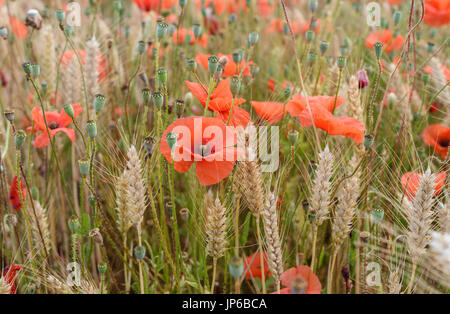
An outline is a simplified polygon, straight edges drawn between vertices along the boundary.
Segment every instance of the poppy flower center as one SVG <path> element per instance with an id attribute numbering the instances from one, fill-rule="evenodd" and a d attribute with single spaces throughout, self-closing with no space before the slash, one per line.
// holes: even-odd
<path id="1" fill-rule="evenodd" d="M 450 145 L 450 139 L 442 139 L 438 141 L 439 145 L 443 147 L 449 147 Z"/>
<path id="2" fill-rule="evenodd" d="M 49 129 L 55 130 L 54 129 L 58 128 L 58 124 L 56 122 L 52 122 L 48 125 Z"/>
<path id="3" fill-rule="evenodd" d="M 307 283 L 301 276 L 297 276 L 291 280 L 291 285 L 290 290 L 292 294 L 305 294 L 307 287 Z"/>
<path id="4" fill-rule="evenodd" d="M 202 144 L 198 146 L 198 151 L 201 156 L 205 157 L 215 153 L 215 147 L 207 144 Z"/>

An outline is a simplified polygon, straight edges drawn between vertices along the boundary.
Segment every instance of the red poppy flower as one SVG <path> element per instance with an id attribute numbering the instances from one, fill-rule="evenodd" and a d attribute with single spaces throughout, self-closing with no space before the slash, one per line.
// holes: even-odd
<path id="1" fill-rule="evenodd" d="M 272 78 L 271 78 L 267 80 L 267 85 L 270 91 L 273 92 L 275 91 L 275 80 Z"/>
<path id="2" fill-rule="evenodd" d="M 184 44 L 185 39 L 188 34 L 189 36 L 190 40 L 188 45 L 192 45 L 197 44 L 201 46 L 206 48 L 208 44 L 208 35 L 206 34 L 202 34 L 200 38 L 197 41 L 192 30 L 184 29 L 186 28 L 181 28 L 178 33 L 176 29 L 172 35 L 172 39 L 173 43 L 177 43 L 180 45 Z"/>
<path id="3" fill-rule="evenodd" d="M 133 1 L 139 8 L 140 9 L 144 11 L 159 11 L 160 9 L 165 10 L 169 9 L 176 4 L 176 0 L 133 0 Z"/>
<path id="4" fill-rule="evenodd" d="M 344 103 L 346 102 L 342 97 L 338 96 L 336 102 L 335 106 L 335 96 L 308 96 L 308 101 L 310 106 L 320 105 L 326 109 L 331 112 L 332 111 Z M 291 100 L 286 104 L 286 109 L 292 117 L 299 116 L 303 111 L 303 110 L 307 109 L 307 102 L 305 97 L 298 94 L 294 94 Z"/>
<path id="5" fill-rule="evenodd" d="M 285 27 L 287 27 L 286 23 L 284 19 L 275 18 L 270 21 L 270 26 L 266 29 L 266 33 L 270 34 L 275 32 L 279 33 L 283 33 L 285 31 Z M 304 22 L 300 24 L 295 22 L 290 22 L 292 30 L 294 34 L 303 34 L 310 29 L 311 23 L 311 21 Z M 318 33 L 320 29 L 320 21 L 318 18 L 316 21 L 316 27 L 314 30 L 315 34 L 319 34 Z"/>
<path id="6" fill-rule="evenodd" d="M 219 83 L 210 96 L 210 100 L 208 106 L 208 110 L 218 113 L 218 117 L 227 123 L 233 100 L 232 94 L 229 88 L 229 79 L 225 79 Z M 245 99 L 241 98 L 234 99 L 234 104 L 231 118 L 230 119 L 230 125 L 235 126 L 246 126 L 250 120 L 249 113 L 237 106 L 245 102 Z M 207 91 L 207 87 L 200 84 L 187 81 L 184 81 L 194 96 L 198 98 L 201 103 L 205 108 L 208 96 Z"/>
<path id="7" fill-rule="evenodd" d="M 47 124 L 50 134 L 52 138 L 59 132 L 64 132 L 69 137 L 72 142 L 75 140 L 75 130 L 66 127 L 72 122 L 72 118 L 67 115 L 63 109 L 62 109 L 60 113 L 56 111 L 46 111 L 45 116 Z M 32 115 L 34 123 L 34 128 L 32 131 L 30 126 L 27 131 L 34 133 L 38 131 L 44 131 L 36 137 L 33 145 L 38 148 L 46 147 L 50 142 L 44 120 L 42 112 L 37 105 L 32 111 Z M 74 117 L 76 118 L 82 111 L 81 106 L 77 104 L 73 104 L 72 106 L 74 110 Z"/>
<path id="8" fill-rule="evenodd" d="M 366 44 L 367 48 L 372 49 L 374 48 L 375 43 L 380 42 L 383 44 L 383 50 L 387 52 L 391 52 L 391 51 L 400 49 L 403 45 L 405 41 L 403 35 L 398 35 L 393 39 L 393 32 L 390 30 L 384 29 L 386 30 L 372 32 L 366 39 Z"/>
<path id="9" fill-rule="evenodd" d="M 419 187 L 420 183 L 423 173 L 419 173 L 407 172 L 401 178 L 401 182 L 404 194 L 405 194 L 411 202 L 413 200 Z M 440 193 L 442 189 L 445 182 L 446 176 L 446 172 L 442 171 L 436 175 L 434 183 L 435 183 L 434 194 L 436 197 Z"/>
<path id="10" fill-rule="evenodd" d="M 425 8 L 425 12 L 423 20 L 425 24 L 435 27 L 442 26 L 450 23 L 450 0 L 427 0 L 424 4 Z"/>
<path id="11" fill-rule="evenodd" d="M 166 158 L 170 162 L 172 162 L 172 152 L 167 143 L 166 134 L 170 132 L 177 132 L 177 142 L 174 151 L 174 169 L 183 173 L 188 171 L 192 165 L 196 162 L 196 175 L 201 185 L 207 186 L 215 184 L 229 176 L 232 171 L 237 158 L 236 135 L 233 129 L 227 126 L 219 119 L 194 116 L 195 117 L 180 118 L 167 127 L 161 139 L 160 151 Z"/>
<path id="12" fill-rule="evenodd" d="M 276 123 L 282 119 L 285 113 L 285 108 L 284 104 L 279 102 L 265 101 L 250 101 L 251 104 L 258 115 L 258 116 L 267 121 L 268 124 L 272 124 Z"/>
<path id="13" fill-rule="evenodd" d="M 256 278 L 257 277 L 261 279 L 262 277 L 262 271 L 260 253 L 256 252 L 252 254 L 252 255 L 245 258 L 244 267 L 245 272 L 246 270 L 246 279 Z M 266 253 L 264 251 L 263 255 L 264 269 L 264 276 L 267 276 L 269 269 Z"/>
<path id="14" fill-rule="evenodd" d="M 258 14 L 263 17 L 268 17 L 274 11 L 275 7 L 273 3 L 273 1 L 265 0 L 258 0 L 257 3 Z"/>
<path id="15" fill-rule="evenodd" d="M 447 156 L 450 144 L 450 128 L 439 124 L 433 124 L 424 129 L 422 133 L 422 138 L 425 143 L 433 147 L 436 153 L 440 155 L 444 160 Z"/>
<path id="16" fill-rule="evenodd" d="M 5 267 L 5 269 L 3 271 L 3 277 L 2 277 L 11 288 L 9 293 L 11 294 L 15 294 L 16 292 L 15 279 L 17 271 L 19 271 L 21 270 L 21 266 L 19 265 L 13 265 L 11 266 Z"/>
<path id="17" fill-rule="evenodd" d="M 357 143 L 363 143 L 365 127 L 359 120 L 345 116 L 335 118 L 331 112 L 321 105 L 314 105 L 310 107 L 311 112 L 307 109 L 303 110 L 299 116 L 300 124 L 305 127 L 315 125 L 316 127 L 325 131 L 331 135 L 342 135 L 353 139 Z"/>
<path id="18" fill-rule="evenodd" d="M 400 4 L 404 1 L 402 0 L 388 0 L 388 1 L 390 5 L 395 5 Z"/>
<path id="19" fill-rule="evenodd" d="M 22 204 L 20 199 L 20 195 L 19 193 L 17 176 L 15 176 L 12 181 L 11 184 L 9 197 L 9 201 L 12 206 L 14 210 L 18 210 L 22 209 Z M 26 195 L 26 189 L 23 182 L 22 178 L 20 183 L 23 201 L 25 201 Z"/>
<path id="20" fill-rule="evenodd" d="M 243 73 L 244 76 L 248 76 L 251 75 L 249 67 L 253 62 L 251 60 L 246 67 L 246 63 L 247 63 L 245 59 L 241 60 L 241 61 L 238 68 L 237 65 L 232 59 L 232 55 L 226 55 L 219 53 L 218 56 L 219 60 L 222 57 L 226 57 L 228 61 L 225 66 L 222 76 L 228 76 L 239 75 L 242 70 L 243 67 L 245 66 Z M 212 55 L 208 54 L 198 54 L 195 59 L 197 63 L 201 65 L 203 68 L 208 69 L 208 58 Z"/>
<path id="21" fill-rule="evenodd" d="M 103 57 L 101 53 L 98 53 L 99 64 L 98 67 L 98 77 L 99 81 L 103 81 L 106 78 L 108 66 L 107 59 Z M 61 64 L 65 67 L 67 67 L 70 61 L 75 54 L 73 50 L 69 50 L 64 53 L 64 54 L 61 59 Z M 78 55 L 83 66 L 84 66 L 86 57 L 86 50 L 78 50 Z M 75 62 L 79 62 L 76 59 Z"/>
<path id="22" fill-rule="evenodd" d="M 293 281 L 299 281 L 300 286 L 304 286 L 304 289 L 300 289 L 297 293 L 312 294 L 321 294 L 322 286 L 318 278 L 308 266 L 300 265 L 301 266 L 294 267 L 287 270 L 281 275 L 281 283 L 285 288 L 280 290 L 280 294 L 293 294 L 293 287 L 296 283 Z"/>
<path id="23" fill-rule="evenodd" d="M 23 22 L 15 17 L 10 17 L 9 19 L 12 30 L 12 31 L 18 39 L 19 38 L 23 39 L 24 38 L 27 36 L 27 28 Z"/>
<path id="24" fill-rule="evenodd" d="M 246 0 L 228 0 L 228 5 L 227 3 L 226 11 L 231 14 L 232 13 L 238 14 L 242 9 L 245 13 L 247 10 Z"/>

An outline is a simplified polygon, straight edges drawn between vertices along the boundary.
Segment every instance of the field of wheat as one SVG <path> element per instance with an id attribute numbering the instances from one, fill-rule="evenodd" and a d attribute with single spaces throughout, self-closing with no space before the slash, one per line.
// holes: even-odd
<path id="1" fill-rule="evenodd" d="M 77 0 L 0 0 L 0 167 L 0 294 L 445 294 L 450 292 L 450 87 L 449 49 L 450 0 L 164 0 Z"/>

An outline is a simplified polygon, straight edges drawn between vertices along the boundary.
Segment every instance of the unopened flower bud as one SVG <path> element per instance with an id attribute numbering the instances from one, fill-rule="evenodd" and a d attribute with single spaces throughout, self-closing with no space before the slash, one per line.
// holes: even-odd
<path id="1" fill-rule="evenodd" d="M 69 117 L 73 119 L 74 117 L 74 110 L 72 105 L 68 103 L 69 104 L 65 104 L 63 108 L 65 112 Z"/>

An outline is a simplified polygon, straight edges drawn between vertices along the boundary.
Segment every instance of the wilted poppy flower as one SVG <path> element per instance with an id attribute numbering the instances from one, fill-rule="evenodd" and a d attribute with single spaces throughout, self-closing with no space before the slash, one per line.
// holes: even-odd
<path id="1" fill-rule="evenodd" d="M 357 72 L 356 77 L 358 81 L 358 87 L 361 89 L 369 85 L 369 81 L 367 73 L 365 70 L 361 70 Z"/>
<path id="2" fill-rule="evenodd" d="M 183 28 L 181 28 L 178 33 L 176 29 L 172 35 L 172 39 L 173 43 L 177 43 L 181 45 L 185 43 L 186 35 L 189 40 L 189 45 L 192 45 L 197 44 L 201 46 L 206 48 L 208 44 L 208 35 L 206 34 L 202 34 L 198 40 L 196 40 L 193 32 L 194 31 Z"/>
<path id="3" fill-rule="evenodd" d="M 14 210 L 18 210 L 22 209 L 22 205 L 20 198 L 19 190 L 18 185 L 18 180 L 16 175 L 12 180 L 11 184 L 9 197 L 9 201 L 12 206 Z M 20 183 L 23 201 L 25 201 L 26 193 L 26 189 L 23 182 L 22 178 Z"/>
<path id="4" fill-rule="evenodd" d="M 222 76 L 228 76 L 239 75 L 242 70 L 243 67 L 245 66 L 243 73 L 244 76 L 248 76 L 251 75 L 249 67 L 253 62 L 251 60 L 246 66 L 246 62 L 247 63 L 245 59 L 241 60 L 241 61 L 238 68 L 237 65 L 232 59 L 232 55 L 226 55 L 219 53 L 218 58 L 226 57 L 228 61 L 225 66 L 223 71 Z M 208 69 L 208 58 L 212 55 L 208 54 L 198 54 L 195 59 L 197 63 L 201 65 L 203 68 Z"/>
<path id="5" fill-rule="evenodd" d="M 308 102 L 310 106 L 318 105 L 323 107 L 327 110 L 331 112 L 332 111 L 344 103 L 345 103 L 345 99 L 340 96 L 337 97 L 337 101 L 335 98 L 335 96 L 308 96 Z M 294 94 L 291 100 L 289 100 L 286 106 L 286 109 L 292 117 L 299 116 L 307 107 L 307 102 L 305 97 L 298 94 Z M 335 105 L 335 100 L 336 100 L 336 104 Z"/>
<path id="6" fill-rule="evenodd" d="M 391 51 L 400 49 L 404 43 L 404 37 L 399 34 L 394 39 L 392 30 L 383 29 L 385 30 L 372 32 L 366 39 L 366 44 L 367 48 L 372 49 L 374 48 L 375 43 L 380 42 L 383 44 L 383 50 L 387 52 L 391 52 Z"/>
<path id="7" fill-rule="evenodd" d="M 351 138 L 357 143 L 363 143 L 365 127 L 359 120 L 350 117 L 344 116 L 337 118 L 335 118 L 331 112 L 321 105 L 314 105 L 310 107 L 311 112 L 307 109 L 303 110 L 299 116 L 300 124 L 305 127 L 315 125 L 316 127 L 325 131 L 331 135 L 340 135 Z"/>
<path id="8" fill-rule="evenodd" d="M 102 81 L 106 78 L 108 66 L 107 65 L 107 59 L 103 57 L 101 53 L 99 51 L 98 56 L 99 63 L 98 68 L 98 78 L 101 82 Z M 69 50 L 64 53 L 64 54 L 61 59 L 61 64 L 65 67 L 67 67 L 73 56 L 76 59 L 71 62 L 77 62 L 75 54 L 73 50 Z M 83 66 L 84 66 L 86 58 L 86 50 L 78 50 L 78 55 Z"/>
<path id="9" fill-rule="evenodd" d="M 13 32 L 17 38 L 21 38 L 22 39 L 26 37 L 27 35 L 27 28 L 23 22 L 15 17 L 10 17 L 9 21 Z"/>
<path id="10" fill-rule="evenodd" d="M 258 116 L 267 121 L 268 124 L 272 124 L 276 123 L 282 119 L 285 113 L 285 108 L 284 104 L 279 102 L 265 101 L 252 101 L 250 102 Z"/>
<path id="11" fill-rule="evenodd" d="M 164 132 L 161 139 L 160 151 L 171 164 L 172 160 L 172 152 L 167 142 L 166 135 L 170 132 L 177 133 L 177 141 L 174 150 L 174 169 L 183 173 L 188 171 L 192 165 L 196 162 L 196 175 L 201 185 L 207 186 L 215 184 L 229 176 L 233 169 L 237 157 L 236 138 L 236 134 L 232 128 L 226 127 L 224 123 L 219 119 L 194 116 L 194 117 L 181 118 L 170 124 Z"/>
<path id="12" fill-rule="evenodd" d="M 206 8 L 205 10 L 204 19 L 203 19 L 205 27 L 210 35 L 216 35 L 219 29 L 219 21 L 213 13 L 213 10 L 210 8 Z"/>
<path id="13" fill-rule="evenodd" d="M 405 194 L 411 202 L 413 200 L 419 187 L 420 183 L 423 173 L 418 173 L 408 172 L 401 176 L 401 182 L 404 194 Z M 445 182 L 446 176 L 446 172 L 442 171 L 436 175 L 434 183 L 435 183 L 434 194 L 436 197 L 440 193 Z"/>
<path id="14" fill-rule="evenodd" d="M 7 85 L 7 81 L 6 77 L 2 71 L 0 71 L 0 80 L 2 87 L 6 87 Z"/>
<path id="15" fill-rule="evenodd" d="M 423 141 L 428 145 L 432 146 L 437 154 L 439 154 L 442 158 L 446 158 L 448 153 L 450 142 L 450 128 L 443 125 L 438 124 L 434 124 L 425 128 L 422 134 Z"/>
<path id="16" fill-rule="evenodd" d="M 287 270 L 281 275 L 281 283 L 285 288 L 280 290 L 280 294 L 321 294 L 322 286 L 317 276 L 313 272 L 310 267 L 303 265 L 299 265 L 301 266 L 294 267 Z"/>
<path id="17" fill-rule="evenodd" d="M 56 111 L 46 111 L 45 114 L 46 120 L 50 134 L 52 138 L 59 132 L 64 132 L 69 138 L 72 142 L 75 140 L 75 130 L 66 127 L 72 122 L 72 118 L 67 115 L 63 109 L 62 109 L 60 113 Z M 47 146 L 50 142 L 44 120 L 42 112 L 37 105 L 32 111 L 32 116 L 34 123 L 34 128 L 32 131 L 30 126 L 27 131 L 34 133 L 38 131 L 42 131 L 42 133 L 37 136 L 34 141 L 34 147 L 41 148 Z M 82 112 L 81 106 L 77 104 L 73 104 L 72 106 L 74 110 L 74 119 Z"/>
<path id="18" fill-rule="evenodd" d="M 165 10 L 169 9 L 176 4 L 176 0 L 133 0 L 133 1 L 139 8 L 140 9 L 144 11 L 155 11 L 157 12 L 161 10 L 159 9 Z"/>
<path id="19" fill-rule="evenodd" d="M 424 2 L 425 10 L 424 18 L 423 20 L 425 24 L 435 27 L 442 26 L 450 23 L 450 0 L 428 0 Z"/>
<path id="20" fill-rule="evenodd" d="M 0 276 L 0 280 L 4 280 L 8 285 L 10 288 L 9 294 L 14 294 L 16 293 L 16 289 L 15 282 L 16 273 L 21 270 L 21 266 L 19 265 L 11 265 L 13 266 L 8 266 L 4 268 L 1 278 Z"/>
<path id="21" fill-rule="evenodd" d="M 233 97 L 229 87 L 229 78 L 220 82 L 210 96 L 210 100 L 208 106 L 208 110 L 215 112 L 217 112 L 219 118 L 226 122 L 228 121 L 228 117 L 230 113 L 233 100 Z M 231 118 L 230 119 L 230 125 L 235 126 L 246 126 L 250 119 L 249 113 L 237 106 L 245 102 L 245 99 L 241 98 L 234 99 L 234 104 Z M 196 96 L 205 108 L 208 96 L 207 92 L 208 87 L 200 85 L 202 84 L 185 81 L 186 84 L 194 96 Z"/>
<path id="22" fill-rule="evenodd" d="M 256 278 L 257 277 L 261 279 L 262 277 L 261 257 L 259 252 L 256 252 L 252 254 L 252 255 L 245 258 L 244 266 L 244 270 L 247 271 L 245 275 L 246 279 Z M 264 251 L 263 255 L 264 269 L 264 276 L 267 276 L 269 270 L 266 253 Z"/>

